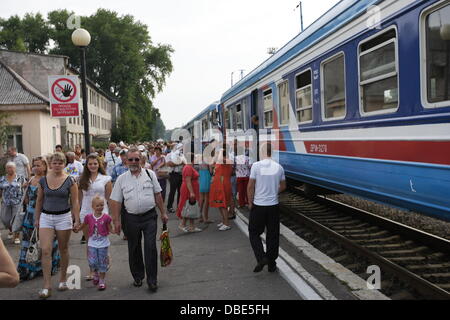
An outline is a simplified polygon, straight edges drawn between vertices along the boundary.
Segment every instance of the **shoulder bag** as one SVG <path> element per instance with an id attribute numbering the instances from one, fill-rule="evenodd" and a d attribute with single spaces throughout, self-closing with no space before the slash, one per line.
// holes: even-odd
<path id="1" fill-rule="evenodd" d="M 35 264 L 40 261 L 41 257 L 41 248 L 40 248 L 38 236 L 38 232 L 37 228 L 34 228 L 29 242 L 30 244 L 28 250 L 27 248 L 25 259 L 26 263 L 31 264 Z"/>

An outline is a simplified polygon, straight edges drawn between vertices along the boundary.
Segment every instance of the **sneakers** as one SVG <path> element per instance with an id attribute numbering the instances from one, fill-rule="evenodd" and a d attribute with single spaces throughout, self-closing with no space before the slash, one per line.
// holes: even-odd
<path id="1" fill-rule="evenodd" d="M 19 238 L 15 238 L 17 239 L 14 239 L 14 244 L 19 245 L 21 244 L 21 242 Z"/>
<path id="2" fill-rule="evenodd" d="M 219 231 L 226 231 L 231 229 L 231 227 L 223 224 L 219 229 Z"/>
<path id="3" fill-rule="evenodd" d="M 192 229 L 187 230 L 190 232 L 193 233 L 199 232 L 202 232 L 203 230 L 197 227 L 196 227 Z"/>
<path id="4" fill-rule="evenodd" d="M 223 226 L 223 223 L 220 223 L 216 226 L 219 228 Z"/>

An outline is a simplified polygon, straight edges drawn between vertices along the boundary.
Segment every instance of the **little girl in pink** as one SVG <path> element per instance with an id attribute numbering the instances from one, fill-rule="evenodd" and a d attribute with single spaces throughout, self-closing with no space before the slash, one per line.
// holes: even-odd
<path id="1" fill-rule="evenodd" d="M 110 216 L 103 212 L 104 208 L 104 199 L 99 196 L 95 196 L 92 201 L 92 208 L 94 209 L 94 213 L 86 216 L 80 229 L 87 225 L 89 228 L 88 255 L 88 261 L 91 272 L 94 272 L 94 276 L 93 281 L 94 285 L 98 285 L 99 290 L 106 290 L 105 276 L 109 268 L 109 258 L 108 251 L 110 244 L 108 236 L 112 229 L 112 220 Z"/>

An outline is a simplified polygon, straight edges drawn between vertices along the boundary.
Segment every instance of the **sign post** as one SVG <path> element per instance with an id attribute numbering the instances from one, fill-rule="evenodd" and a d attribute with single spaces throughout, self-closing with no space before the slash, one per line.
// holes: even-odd
<path id="1" fill-rule="evenodd" d="M 80 117 L 79 104 L 79 92 L 80 92 L 78 76 L 69 76 L 64 75 L 62 76 L 48 76 L 49 93 L 49 97 L 51 106 L 51 116 L 59 118 L 72 117 Z"/>

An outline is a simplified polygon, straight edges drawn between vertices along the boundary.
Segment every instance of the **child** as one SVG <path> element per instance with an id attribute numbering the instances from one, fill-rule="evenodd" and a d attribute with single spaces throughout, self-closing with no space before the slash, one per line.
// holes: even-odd
<path id="1" fill-rule="evenodd" d="M 88 261 L 91 272 L 94 272 L 94 276 L 93 281 L 94 285 L 98 285 L 99 290 L 106 290 L 105 275 L 109 268 L 109 258 L 108 251 L 110 244 L 108 236 L 112 231 L 111 217 L 107 214 L 103 213 L 104 205 L 104 199 L 97 195 L 92 199 L 92 208 L 94 209 L 94 213 L 86 216 L 80 228 L 81 230 L 86 224 L 89 228 L 88 255 Z"/>

